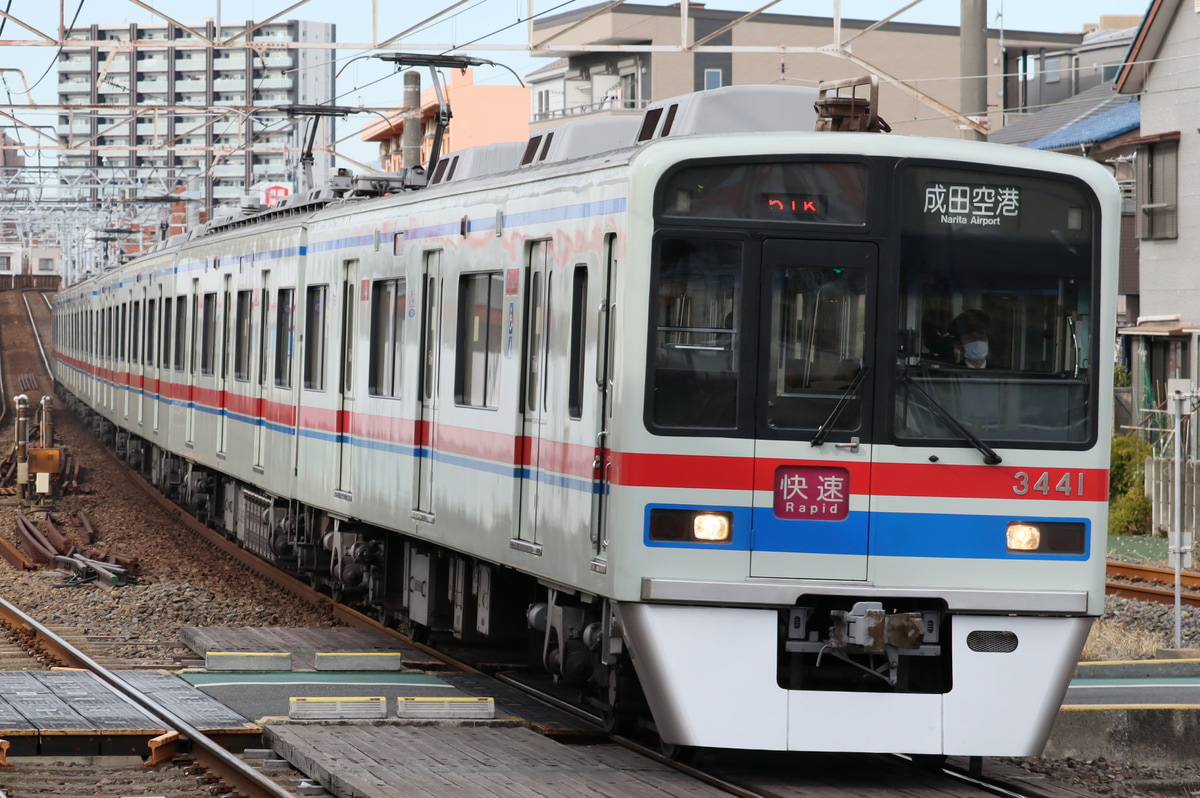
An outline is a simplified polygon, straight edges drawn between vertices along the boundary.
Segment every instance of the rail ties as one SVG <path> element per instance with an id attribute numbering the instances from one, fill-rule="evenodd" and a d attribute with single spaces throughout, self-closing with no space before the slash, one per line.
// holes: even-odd
<path id="1" fill-rule="evenodd" d="M 41 390 L 40 382 L 38 377 L 33 375 L 22 375 L 19 379 L 22 391 L 28 392 Z"/>

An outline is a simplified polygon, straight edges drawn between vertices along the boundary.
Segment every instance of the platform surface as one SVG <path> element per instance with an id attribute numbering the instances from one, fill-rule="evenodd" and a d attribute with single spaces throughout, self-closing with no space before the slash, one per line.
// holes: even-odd
<path id="1" fill-rule="evenodd" d="M 577 798 L 582 795 L 617 798 L 706 798 L 729 795 L 670 768 L 615 745 L 563 745 L 521 726 L 440 726 L 385 723 L 370 725 L 269 724 L 263 729 L 266 744 L 339 798 Z"/>

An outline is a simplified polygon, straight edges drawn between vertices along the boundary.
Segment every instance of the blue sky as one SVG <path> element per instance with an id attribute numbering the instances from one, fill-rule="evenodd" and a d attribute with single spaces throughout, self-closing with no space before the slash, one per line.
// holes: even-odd
<path id="1" fill-rule="evenodd" d="M 401 44 L 388 49 L 415 49 L 415 45 L 446 46 L 472 42 L 506 48 L 471 53 L 505 63 L 522 76 L 547 62 L 520 51 L 526 40 L 527 25 L 517 23 L 528 14 L 529 0 L 468 0 L 457 6 L 455 0 L 418 3 L 396 0 L 377 0 L 377 10 L 373 12 L 371 0 L 312 0 L 289 13 L 287 17 L 337 23 L 338 41 L 366 43 L 387 38 L 414 27 L 438 11 L 456 5 L 443 21 L 430 24 L 404 37 Z M 1008 29 L 1074 32 L 1105 14 L 1144 14 L 1149 0 L 987 0 L 989 26 Z M 345 67 L 338 80 L 338 104 L 386 106 L 397 105 L 402 89 L 402 77 L 390 76 L 394 69 L 373 59 L 351 60 L 361 51 L 341 50 L 336 54 Z M 180 22 L 197 22 L 206 17 L 221 18 L 225 23 L 270 17 L 294 4 L 292 0 L 150 0 L 146 3 Z M 78 23 L 144 23 L 159 20 L 153 13 L 125 0 L 63 0 L 67 24 L 79 9 Z M 31 84 L 53 63 L 55 51 L 52 47 L 5 47 L 0 67 L 19 68 Z M 895 19 L 902 21 L 957 26 L 961 0 L 922 0 Z M 878 20 L 907 5 L 909 0 L 841 0 L 843 18 Z M 17 3 L 16 17 L 51 36 L 59 24 L 58 3 L 44 1 L 37 4 Z M 781 0 L 768 13 L 833 16 L 834 0 Z M 560 13 L 594 4 L 597 0 L 532 0 L 535 14 Z M 707 0 L 709 9 L 754 10 L 766 0 Z M 515 81 L 506 69 L 476 69 L 476 83 L 511 83 Z M 38 103 L 55 102 L 55 76 L 52 70 L 33 92 Z M 2 40 L 34 39 L 38 36 L 9 21 L 0 33 Z M 0 72 L 0 84 L 15 103 L 22 84 L 16 74 Z M 21 112 L 22 120 L 35 124 L 54 124 L 55 113 Z M 344 145 L 353 157 L 364 157 L 366 150 L 349 142 Z M 359 128 L 366 116 L 351 117 L 345 132 Z M 647 4 L 668 5 L 667 0 L 641 0 Z"/>

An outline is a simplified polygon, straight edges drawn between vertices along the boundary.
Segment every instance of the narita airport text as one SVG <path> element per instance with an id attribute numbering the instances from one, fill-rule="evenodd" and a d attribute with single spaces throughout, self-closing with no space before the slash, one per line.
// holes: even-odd
<path id="1" fill-rule="evenodd" d="M 999 226 L 1001 222 L 1001 217 L 991 217 L 943 214 L 939 217 L 943 224 L 967 224 L 985 226 Z"/>

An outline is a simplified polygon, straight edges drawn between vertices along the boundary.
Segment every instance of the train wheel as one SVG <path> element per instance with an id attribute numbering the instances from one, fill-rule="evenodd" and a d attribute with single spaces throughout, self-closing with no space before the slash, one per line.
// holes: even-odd
<path id="1" fill-rule="evenodd" d="M 602 725 L 606 734 L 627 734 L 636 728 L 637 714 L 618 703 L 616 706 L 607 706 L 601 710 Z"/>
<path id="2" fill-rule="evenodd" d="M 947 756 L 938 754 L 910 754 L 909 757 L 914 765 L 923 769 L 935 771 L 939 771 L 943 769 L 947 760 Z"/>
<path id="3" fill-rule="evenodd" d="M 660 741 L 660 751 L 664 757 L 681 764 L 691 764 L 695 762 L 698 756 L 699 749 L 694 746 L 664 743 Z"/>

